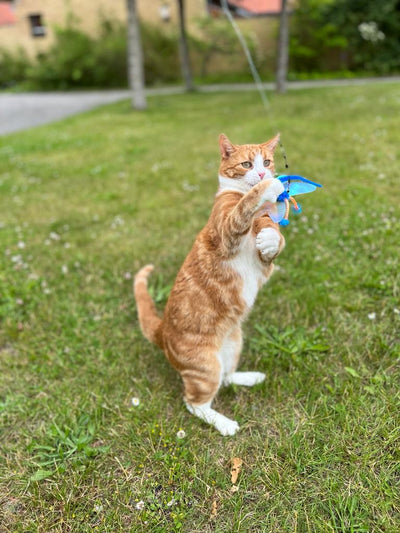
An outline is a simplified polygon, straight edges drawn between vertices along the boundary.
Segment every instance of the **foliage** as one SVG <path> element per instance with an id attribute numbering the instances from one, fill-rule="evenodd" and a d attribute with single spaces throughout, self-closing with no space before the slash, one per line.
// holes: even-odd
<path id="1" fill-rule="evenodd" d="M 378 2 L 374 0 L 339 0 L 328 6 L 324 15 L 325 19 L 340 29 L 340 34 L 344 36 L 348 43 L 349 53 L 348 63 L 352 68 L 372 71 L 382 74 L 400 71 L 400 0 L 382 0 Z"/>
<path id="2" fill-rule="evenodd" d="M 400 13 L 398 0 L 384 0 L 380 2 L 373 0 L 339 0 L 334 2 L 330 0 L 300 0 L 299 5 L 292 15 L 290 49 L 291 71 L 323 71 L 344 69 L 373 72 L 380 74 L 387 74 L 400 71 L 400 42 L 398 38 L 400 31 Z"/>
<path id="3" fill-rule="evenodd" d="M 21 51 L 14 53 L 4 50 L 0 52 L 0 87 L 10 86 L 23 83 L 25 87 L 36 89 L 62 89 L 99 87 L 106 88 L 127 86 L 127 49 L 125 25 L 117 21 L 101 19 L 97 36 L 93 37 L 80 30 L 77 20 L 70 19 L 66 27 L 55 28 L 55 41 L 47 51 L 39 53 L 35 59 L 30 59 Z M 159 29 L 148 24 L 142 24 L 142 35 L 146 80 L 147 84 L 164 83 L 178 80 L 180 75 L 177 35 L 160 32 Z"/>
<path id="4" fill-rule="evenodd" d="M 25 51 L 21 47 L 14 52 L 8 50 L 0 47 L 0 88 L 4 88 L 11 87 L 18 83 L 25 81 L 27 71 L 32 61 L 28 57 Z"/>
<path id="5" fill-rule="evenodd" d="M 180 69 L 178 43 L 178 35 L 174 32 L 168 32 L 162 31 L 156 26 L 141 23 L 141 31 L 143 47 L 145 76 L 146 83 L 152 85 L 159 83 L 173 82 L 180 80 Z"/>
<path id="6" fill-rule="evenodd" d="M 36 86 L 43 89 L 63 89 L 81 87 L 120 87 L 126 85 L 126 31 L 122 24 L 114 21 L 101 20 L 99 35 L 93 38 L 80 30 L 76 23 L 71 23 L 66 28 L 55 28 L 55 41 L 48 51 L 38 54 L 37 61 L 30 73 L 30 81 Z"/>

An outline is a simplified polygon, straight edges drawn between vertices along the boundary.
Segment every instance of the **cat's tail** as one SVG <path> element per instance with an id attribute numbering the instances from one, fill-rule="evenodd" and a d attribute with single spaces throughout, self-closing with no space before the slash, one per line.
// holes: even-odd
<path id="1" fill-rule="evenodd" d="M 134 279 L 134 293 L 137 305 L 140 326 L 144 336 L 150 341 L 154 343 L 161 348 L 163 347 L 161 325 L 162 327 L 162 320 L 158 315 L 153 300 L 148 291 L 148 284 L 147 280 L 154 267 L 153 265 L 147 265 L 138 271 Z"/>

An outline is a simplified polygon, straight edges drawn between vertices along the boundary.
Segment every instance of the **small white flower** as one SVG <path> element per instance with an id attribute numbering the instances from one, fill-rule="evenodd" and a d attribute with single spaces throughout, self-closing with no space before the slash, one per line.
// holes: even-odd
<path id="1" fill-rule="evenodd" d="M 49 246 L 51 243 L 50 239 L 45 239 L 44 244 L 47 246 Z"/>
<path id="2" fill-rule="evenodd" d="M 128 280 L 132 279 L 132 274 L 129 272 L 125 272 L 124 275 L 124 279 Z"/>
<path id="3" fill-rule="evenodd" d="M 372 312 L 368 314 L 368 318 L 371 320 L 375 320 L 376 318 L 376 313 L 374 312 Z"/>
<path id="4" fill-rule="evenodd" d="M 182 184 L 182 188 L 186 191 L 191 192 L 197 191 L 199 190 L 199 186 L 197 185 L 193 185 L 186 181 L 185 180 Z"/>
<path id="5" fill-rule="evenodd" d="M 176 503 L 176 501 L 173 497 L 169 502 L 166 503 L 167 507 L 170 507 Z"/>
<path id="6" fill-rule="evenodd" d="M 51 237 L 49 238 L 55 241 L 59 241 L 61 237 L 60 236 L 60 235 L 55 232 L 51 232 L 49 236 Z"/>
<path id="7" fill-rule="evenodd" d="M 144 501 L 140 500 L 142 501 L 140 501 L 135 504 L 135 508 L 138 510 L 142 510 L 144 507 L 145 506 Z"/>
<path id="8" fill-rule="evenodd" d="M 62 265 L 61 270 L 64 275 L 68 274 L 69 270 L 68 271 L 68 266 L 66 265 Z"/>
<path id="9" fill-rule="evenodd" d="M 16 304 L 22 306 L 24 303 L 25 302 L 21 299 L 19 298 L 17 299 L 16 300 Z"/>
<path id="10" fill-rule="evenodd" d="M 19 249 L 24 249 L 25 247 L 25 243 L 23 241 L 19 241 L 17 245 Z"/>
<path id="11" fill-rule="evenodd" d="M 186 434 L 184 430 L 181 428 L 177 433 L 177 435 L 176 433 L 177 438 L 181 439 L 185 438 Z"/>
<path id="12" fill-rule="evenodd" d="M 33 272 L 29 274 L 28 277 L 29 280 L 37 281 L 39 279 L 39 275 Z"/>
<path id="13" fill-rule="evenodd" d="M 395 314 L 400 315 L 400 309 L 396 308 L 394 308 L 393 311 Z"/>
<path id="14" fill-rule="evenodd" d="M 43 293 L 47 295 L 49 295 L 51 293 L 51 289 L 50 289 L 47 287 L 46 286 L 43 290 Z"/>
<path id="15" fill-rule="evenodd" d="M 94 511 L 97 513 L 99 513 L 103 511 L 103 506 L 101 505 L 95 505 L 94 507 Z"/>
<path id="16" fill-rule="evenodd" d="M 20 255 L 16 255 L 11 257 L 11 261 L 14 263 L 21 263 L 22 261 L 22 256 Z"/>
<path id="17" fill-rule="evenodd" d="M 137 397 L 133 397 L 131 400 L 132 405 L 136 407 L 137 406 L 139 406 L 140 402 L 139 398 Z"/>
<path id="18" fill-rule="evenodd" d="M 64 248 L 68 249 L 71 248 L 71 244 L 68 242 L 67 241 L 64 245 Z"/>
<path id="19" fill-rule="evenodd" d="M 117 215 L 118 216 L 115 216 L 111 224 L 111 228 L 114 229 L 115 229 L 120 226 L 124 225 L 125 221 L 124 220 L 121 216 Z"/>

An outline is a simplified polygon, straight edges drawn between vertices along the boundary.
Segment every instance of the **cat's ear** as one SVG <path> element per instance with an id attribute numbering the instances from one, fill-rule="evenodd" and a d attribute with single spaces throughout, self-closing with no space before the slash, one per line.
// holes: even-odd
<path id="1" fill-rule="evenodd" d="M 221 155 L 223 159 L 226 159 L 230 157 L 235 150 L 235 146 L 229 140 L 226 135 L 222 134 L 220 134 L 219 139 L 219 143 Z"/>
<path id="2" fill-rule="evenodd" d="M 280 133 L 277 134 L 277 135 L 262 145 L 263 146 L 272 151 L 274 151 L 276 148 L 279 142 L 280 138 Z"/>

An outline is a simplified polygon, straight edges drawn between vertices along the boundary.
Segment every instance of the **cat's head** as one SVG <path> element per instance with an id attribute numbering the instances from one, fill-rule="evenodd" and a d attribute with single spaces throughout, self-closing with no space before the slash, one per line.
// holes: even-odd
<path id="1" fill-rule="evenodd" d="M 263 144 L 255 144 L 233 145 L 225 135 L 221 134 L 219 138 L 219 143 L 221 154 L 221 162 L 219 172 L 220 189 L 234 189 L 245 193 L 262 180 L 266 178 L 274 178 L 275 173 L 274 162 L 274 151 L 279 142 L 279 134 Z"/>

